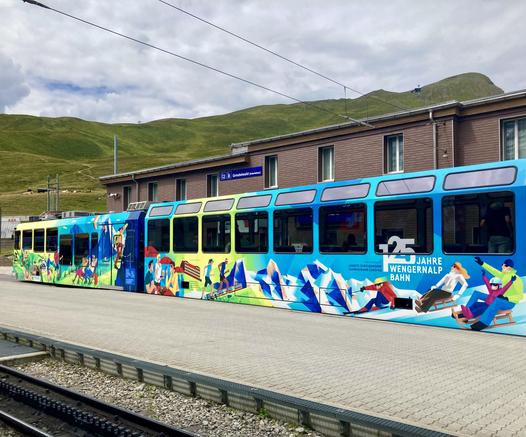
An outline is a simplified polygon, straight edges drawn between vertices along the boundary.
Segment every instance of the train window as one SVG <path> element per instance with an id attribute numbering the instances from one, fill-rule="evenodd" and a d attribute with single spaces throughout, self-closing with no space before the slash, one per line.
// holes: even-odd
<path id="1" fill-rule="evenodd" d="M 370 188 L 370 184 L 366 183 L 364 184 L 359 184 L 325 188 L 322 193 L 321 200 L 322 202 L 331 201 L 353 199 L 359 198 L 363 198 L 367 196 Z"/>
<path id="2" fill-rule="evenodd" d="M 93 232 L 92 234 L 91 232 L 90 245 L 91 256 L 93 256 L 93 255 L 98 258 L 98 234 L 95 232 Z"/>
<path id="3" fill-rule="evenodd" d="M 442 201 L 442 230 L 443 252 L 448 253 L 495 253 L 510 254 L 514 252 L 515 244 L 514 199 L 513 193 L 508 191 L 499 192 L 449 196 L 444 197 Z"/>
<path id="4" fill-rule="evenodd" d="M 506 167 L 501 168 L 473 171 L 452 173 L 447 175 L 444 182 L 444 189 L 448 190 L 483 187 L 502 185 L 509 185 L 513 184 L 516 178 L 517 171 L 516 167 Z"/>
<path id="5" fill-rule="evenodd" d="M 269 195 L 264 195 L 245 197 L 239 199 L 237 206 L 238 210 L 239 209 L 262 208 L 267 207 L 270 203 L 272 195 L 268 194 Z"/>
<path id="6" fill-rule="evenodd" d="M 45 230 L 43 229 L 35 229 L 34 232 L 34 251 L 37 252 L 44 252 L 45 240 Z"/>
<path id="7" fill-rule="evenodd" d="M 148 220 L 148 240 L 147 245 L 155 248 L 159 252 L 169 252 L 170 248 L 170 223 L 169 219 L 158 219 L 154 220 Z"/>
<path id="8" fill-rule="evenodd" d="M 376 193 L 379 196 L 398 195 L 405 194 L 429 192 L 433 190 L 435 183 L 435 176 L 427 176 L 425 177 L 418 177 L 384 181 L 379 183 Z"/>
<path id="9" fill-rule="evenodd" d="M 311 203 L 314 199 L 317 190 L 304 190 L 302 191 L 298 191 L 281 193 L 277 196 L 275 204 L 276 206 L 287 205 L 299 204 L 304 203 Z"/>
<path id="10" fill-rule="evenodd" d="M 313 216 L 311 208 L 301 208 L 299 209 L 294 209 L 278 210 L 274 212 L 274 248 L 275 252 L 288 253 L 312 253 L 313 245 Z"/>
<path id="11" fill-rule="evenodd" d="M 202 204 L 201 202 L 195 202 L 193 203 L 189 203 L 181 204 L 177 205 L 176 209 L 175 214 L 190 214 L 199 212 L 200 209 Z"/>
<path id="12" fill-rule="evenodd" d="M 244 253 L 266 253 L 268 250 L 268 212 L 249 212 L 236 214 L 235 219 L 236 226 L 235 233 L 235 247 L 237 252 Z"/>
<path id="13" fill-rule="evenodd" d="M 17 230 L 15 232 L 15 237 L 14 248 L 15 250 L 19 250 L 20 248 L 20 236 L 21 232 Z"/>
<path id="14" fill-rule="evenodd" d="M 319 211 L 319 239 L 321 252 L 352 253 L 365 253 L 367 245 L 366 242 L 366 206 L 362 203 L 321 207 Z"/>
<path id="15" fill-rule="evenodd" d="M 433 249 L 433 222 L 432 201 L 428 198 L 421 198 L 399 201 L 393 201 L 377 202 L 375 205 L 375 251 L 378 253 L 408 253 L 425 254 L 432 253 Z"/>
<path id="16" fill-rule="evenodd" d="M 55 228 L 48 228 L 46 231 L 46 252 L 56 252 L 58 248 L 58 230 Z"/>
<path id="17" fill-rule="evenodd" d="M 89 234 L 85 233 L 81 234 L 76 234 L 74 237 L 74 264 L 78 266 L 84 265 L 83 266 L 87 265 L 88 261 L 89 253 L 89 247 L 90 241 Z"/>
<path id="18" fill-rule="evenodd" d="M 31 230 L 24 230 L 22 233 L 22 249 L 25 250 L 32 250 L 33 246 L 33 231 Z"/>
<path id="19" fill-rule="evenodd" d="M 225 253 L 229 253 L 231 249 L 230 240 L 230 215 L 212 215 L 202 217 L 202 240 L 203 252 Z"/>
<path id="20" fill-rule="evenodd" d="M 231 209 L 234 203 L 234 199 L 223 199 L 219 200 L 215 200 L 209 201 L 205 204 L 204 212 L 208 212 L 227 211 Z"/>
<path id="21" fill-rule="evenodd" d="M 158 206 L 152 207 L 151 211 L 150 209 L 149 217 L 152 217 L 167 216 L 171 215 L 173 210 L 173 206 L 171 205 L 166 205 L 162 206 Z"/>
<path id="22" fill-rule="evenodd" d="M 173 223 L 173 251 L 176 253 L 194 253 L 198 252 L 198 217 L 184 217 L 182 218 L 174 218 Z"/>
<path id="23" fill-rule="evenodd" d="M 72 236 L 73 235 L 67 234 L 63 235 L 60 235 L 60 246 L 59 250 L 60 258 L 60 264 L 65 265 L 72 266 L 73 257 Z"/>

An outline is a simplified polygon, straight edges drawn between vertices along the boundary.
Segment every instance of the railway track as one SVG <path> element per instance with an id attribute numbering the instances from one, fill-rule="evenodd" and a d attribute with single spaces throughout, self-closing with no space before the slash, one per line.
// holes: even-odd
<path id="1" fill-rule="evenodd" d="M 124 409 L 108 404 L 5 366 L 0 365 L 0 420 L 26 435 L 45 437 L 54 436 L 77 436 L 81 437 L 96 436 L 140 437 L 161 436 L 196 436 L 195 434 L 175 428 Z"/>

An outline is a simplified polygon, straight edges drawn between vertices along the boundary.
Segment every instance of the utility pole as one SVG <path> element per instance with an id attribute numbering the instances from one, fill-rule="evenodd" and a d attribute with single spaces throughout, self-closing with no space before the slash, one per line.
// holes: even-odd
<path id="1" fill-rule="evenodd" d="M 117 135 L 114 135 L 114 174 L 118 174 L 118 139 Z"/>

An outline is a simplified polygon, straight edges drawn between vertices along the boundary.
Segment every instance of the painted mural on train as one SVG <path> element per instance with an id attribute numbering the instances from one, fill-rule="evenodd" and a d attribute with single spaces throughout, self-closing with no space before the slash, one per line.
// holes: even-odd
<path id="1" fill-rule="evenodd" d="M 45 244 L 36 237 L 36 232 L 29 229 L 26 232 L 34 232 L 32 248 L 23 248 L 24 241 L 23 232 L 21 238 L 22 249 L 14 250 L 13 271 L 16 278 L 51 284 L 55 284 L 93 288 L 116 287 L 129 288 L 137 276 L 137 268 L 128 261 L 132 257 L 135 244 L 133 238 L 127 238 L 127 228 L 133 221 L 127 221 L 127 213 L 83 217 L 74 219 L 46 221 L 46 228 L 42 230 L 42 238 L 46 238 Z M 41 244 L 46 251 L 37 249 L 36 244 Z"/>

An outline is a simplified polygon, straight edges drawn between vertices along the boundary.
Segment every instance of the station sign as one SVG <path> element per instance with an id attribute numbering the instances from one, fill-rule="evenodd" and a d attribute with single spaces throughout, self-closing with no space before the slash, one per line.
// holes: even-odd
<path id="1" fill-rule="evenodd" d="M 262 165 L 257 167 L 245 168 L 226 171 L 220 173 L 220 181 L 224 181 L 241 179 L 253 177 L 258 177 L 263 175 L 263 169 Z"/>

